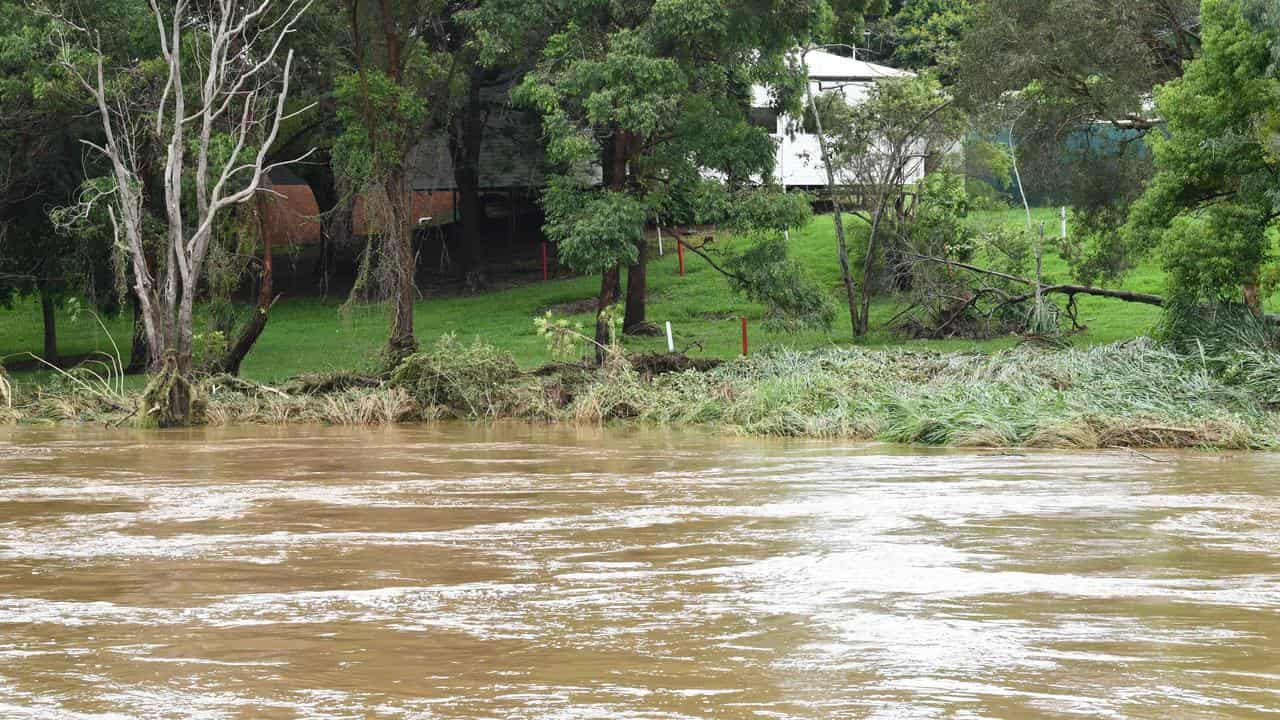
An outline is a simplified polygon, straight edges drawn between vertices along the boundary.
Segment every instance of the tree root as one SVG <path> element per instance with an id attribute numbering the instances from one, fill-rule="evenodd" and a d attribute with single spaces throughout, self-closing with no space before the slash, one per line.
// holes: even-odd
<path id="1" fill-rule="evenodd" d="M 143 393 L 141 407 L 141 421 L 143 425 L 161 428 L 182 427 L 198 424 L 202 419 L 204 406 L 199 397 L 198 390 L 191 380 L 180 372 L 176 356 L 171 353 L 166 355 L 161 371 L 152 377 Z"/>

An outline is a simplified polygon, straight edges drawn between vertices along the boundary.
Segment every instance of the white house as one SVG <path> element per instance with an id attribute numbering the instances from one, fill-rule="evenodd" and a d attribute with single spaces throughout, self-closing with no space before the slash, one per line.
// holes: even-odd
<path id="1" fill-rule="evenodd" d="M 803 120 L 777 113 L 773 108 L 770 91 L 767 87 L 759 86 L 754 89 L 753 123 L 769 129 L 777 144 L 777 159 L 774 179 L 783 187 L 814 188 L 826 187 L 828 183 L 817 135 L 805 131 Z M 913 77 L 913 73 L 819 50 L 811 50 L 805 56 L 811 92 L 816 96 L 833 93 L 841 94 L 847 103 L 854 104 L 865 98 L 875 83 L 886 78 Z M 925 170 L 921 164 L 909 170 L 907 183 L 915 182 L 922 178 Z"/>

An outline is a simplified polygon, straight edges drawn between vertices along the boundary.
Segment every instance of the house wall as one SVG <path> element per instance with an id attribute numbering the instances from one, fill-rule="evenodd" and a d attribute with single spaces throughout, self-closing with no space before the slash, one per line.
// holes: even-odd
<path id="1" fill-rule="evenodd" d="M 828 179 L 823 162 L 818 135 L 804 132 L 802 120 L 783 113 L 777 120 L 777 124 L 772 136 L 777 144 L 775 167 L 773 180 L 784 187 L 811 188 L 827 187 Z M 847 103 L 854 104 L 864 102 L 875 82 L 869 81 L 854 81 L 816 80 L 810 82 L 810 91 L 816 96 L 835 94 L 842 95 Z M 913 162 L 907 170 L 906 183 L 911 184 L 923 179 L 925 172 L 923 162 Z M 762 108 L 767 106 L 768 94 L 762 89 L 756 89 L 756 105 Z M 852 184 L 851 179 L 842 177 L 837 173 L 836 184 Z"/>

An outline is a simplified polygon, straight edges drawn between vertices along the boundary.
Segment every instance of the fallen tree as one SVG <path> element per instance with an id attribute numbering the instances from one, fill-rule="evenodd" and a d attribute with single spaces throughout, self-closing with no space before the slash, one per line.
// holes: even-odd
<path id="1" fill-rule="evenodd" d="M 917 260 L 931 262 L 976 273 L 1000 278 L 1032 288 L 1039 284 L 1041 294 L 1086 295 L 1111 298 L 1157 306 L 1163 306 L 1165 302 L 1164 298 L 1158 295 L 1084 285 L 1068 284 L 1048 284 L 1030 279 L 954 260 L 906 252 L 904 254 Z M 1028 294 L 1008 297 L 1010 302 L 1017 303 L 1034 299 L 1035 291 Z"/>
<path id="2" fill-rule="evenodd" d="M 960 261 L 929 255 L 905 252 L 905 256 L 915 261 L 935 264 L 1002 281 L 1009 284 L 1030 288 L 1028 292 L 1016 293 L 1005 287 L 983 285 L 943 295 L 942 299 L 951 301 L 939 315 L 933 334 L 946 335 L 967 312 L 976 312 L 988 320 L 998 314 L 1050 295 L 1061 295 L 1067 298 L 1066 313 L 1074 329 L 1083 329 L 1078 320 L 1077 297 L 1081 295 L 1112 299 L 1164 308 L 1169 304 L 1165 297 L 1156 294 L 1070 283 L 1050 283 Z M 1280 325 L 1280 315 L 1268 314 L 1261 316 L 1267 323 Z M 979 309 L 985 299 L 992 303 L 984 309 Z M 903 316 L 916 306 L 898 314 Z"/>

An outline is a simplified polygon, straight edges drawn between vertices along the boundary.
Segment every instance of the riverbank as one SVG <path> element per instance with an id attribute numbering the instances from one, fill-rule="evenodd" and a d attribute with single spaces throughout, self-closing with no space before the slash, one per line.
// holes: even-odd
<path id="1" fill-rule="evenodd" d="M 768 326 L 764 307 L 737 294 L 726 279 L 693 254 L 686 257 L 686 273 L 681 276 L 677 258 L 668 243 L 665 256 L 651 258 L 648 273 L 648 320 L 673 324 L 676 347 L 695 357 L 731 359 L 741 353 L 740 318 L 748 318 L 751 352 L 782 349 L 809 350 L 851 343 L 848 315 L 843 311 L 830 329 L 802 329 Z M 468 340 L 477 337 L 513 355 L 522 369 L 534 369 L 553 359 L 533 323 L 549 309 L 571 322 L 592 326 L 599 277 L 557 275 L 543 283 L 538 267 L 529 267 L 523 283 L 481 294 L 423 298 L 415 309 L 415 332 L 424 345 L 449 332 Z M 326 373 L 374 367 L 387 338 L 387 308 L 381 304 L 343 308 L 344 297 L 296 297 L 285 294 L 273 308 L 268 326 L 241 368 L 244 377 L 262 383 L 280 383 L 304 373 Z M 1089 329 L 1069 335 L 1068 342 L 1081 347 L 1125 341 L 1149 330 L 1158 319 L 1157 308 L 1112 299 L 1081 297 L 1078 302 L 1081 323 Z M 901 297 L 886 294 L 872 302 L 871 333 L 857 342 L 859 347 L 951 352 L 998 351 L 1018 342 L 1009 336 L 914 340 L 888 326 L 904 308 Z M 37 369 L 14 373 L 15 383 L 22 385 L 45 383 L 51 375 L 29 355 L 40 353 L 42 334 L 40 307 L 35 300 L 21 300 L 11 309 L 0 307 L 0 361 Z M 119 347 L 128 356 L 132 319 L 128 314 L 98 319 L 82 309 L 78 314 L 58 312 L 59 347 L 65 358 L 114 355 Z M 792 234 L 790 254 L 831 296 L 837 308 L 844 302 L 831 216 L 816 216 L 804 229 Z M 1161 293 L 1165 276 L 1150 262 L 1125 276 L 1124 290 Z M 968 219 L 976 230 L 1026 227 L 1022 211 L 975 213 Z M 665 352 L 665 336 L 627 336 L 624 348 L 635 353 Z M 1045 257 L 1045 282 L 1062 282 L 1072 278 L 1066 262 L 1052 251 Z M 851 215 L 847 219 L 856 257 L 864 224 Z M 1035 221 L 1056 224 L 1056 210 L 1035 210 Z M 197 334 L 210 329 L 200 324 Z"/>
<path id="2" fill-rule="evenodd" d="M 799 352 L 783 350 L 724 362 L 693 363 L 682 356 L 617 356 L 600 370 L 576 364 L 549 365 L 532 372 L 521 371 L 510 354 L 486 345 L 444 341 L 382 380 L 350 374 L 307 375 L 276 387 L 227 378 L 211 378 L 200 387 L 205 422 L 215 425 L 315 423 L 338 425 L 427 422 L 450 418 L 478 421 L 517 420 L 539 423 L 707 428 L 721 434 L 866 440 L 962 447 L 1270 449 L 1280 447 L 1280 416 L 1273 398 L 1247 382 L 1145 339 L 1091 348 L 1050 348 L 1027 344 L 989 354 L 835 348 Z M 19 422 L 84 422 L 116 424 L 137 423 L 137 397 L 127 392 L 113 394 L 84 380 L 64 379 L 28 394 L 19 389 L 12 405 Z"/>

